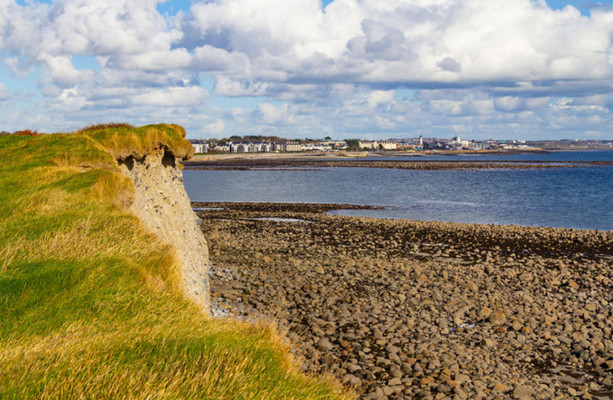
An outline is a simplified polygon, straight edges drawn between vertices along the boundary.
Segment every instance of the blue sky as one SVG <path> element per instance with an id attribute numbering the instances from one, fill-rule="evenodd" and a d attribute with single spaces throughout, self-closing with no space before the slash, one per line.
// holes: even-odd
<path id="1" fill-rule="evenodd" d="M 590 10 L 606 6 L 611 4 L 611 1 L 589 1 L 577 0 L 573 1 L 555 0 L 547 0 L 547 4 L 553 9 L 557 10 L 566 7 L 567 5 L 571 5 L 581 11 L 583 15 L 590 15 Z"/>
<path id="2" fill-rule="evenodd" d="M 172 122 L 184 125 L 190 137 L 221 137 L 239 134 L 266 134 L 293 137 L 380 138 L 420 136 L 517 139 L 570 138 L 613 139 L 613 1 L 473 0 L 469 1 L 409 0 L 245 0 L 173 1 L 131 0 L 97 3 L 84 0 L 0 0 L 0 130 L 36 129 L 47 132 L 72 130 L 94 122 L 126 121 L 137 125 L 156 122 Z"/>

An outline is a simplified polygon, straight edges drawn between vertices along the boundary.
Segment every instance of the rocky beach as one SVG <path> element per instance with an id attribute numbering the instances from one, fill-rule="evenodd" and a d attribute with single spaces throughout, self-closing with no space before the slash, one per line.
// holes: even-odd
<path id="1" fill-rule="evenodd" d="M 326 215 L 326 211 L 357 206 L 304 204 L 236 203 L 191 203 L 203 222 L 202 229 L 210 247 L 212 310 L 218 316 L 272 320 L 285 332 L 305 372 L 333 374 L 363 399 L 430 399 L 503 398 L 526 399 L 583 398 L 606 399 L 613 398 L 613 308 L 613 232 L 374 219 Z"/>

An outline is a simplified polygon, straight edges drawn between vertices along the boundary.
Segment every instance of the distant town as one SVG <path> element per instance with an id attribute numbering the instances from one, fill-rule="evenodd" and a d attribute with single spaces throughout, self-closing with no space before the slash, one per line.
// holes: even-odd
<path id="1" fill-rule="evenodd" d="M 340 141 L 334 140 L 329 137 L 321 140 L 309 139 L 300 140 L 256 135 L 240 137 L 236 135 L 226 139 L 202 139 L 190 140 L 197 154 L 212 153 L 251 153 L 284 152 L 377 151 L 512 151 L 529 151 L 575 149 L 613 149 L 613 140 L 557 140 L 535 141 L 511 140 L 465 140 L 457 136 L 450 139 L 420 137 L 399 139 L 375 140 L 348 139 Z"/>

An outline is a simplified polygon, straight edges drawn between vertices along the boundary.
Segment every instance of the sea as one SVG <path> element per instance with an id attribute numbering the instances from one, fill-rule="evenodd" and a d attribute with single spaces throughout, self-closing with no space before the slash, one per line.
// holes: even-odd
<path id="1" fill-rule="evenodd" d="M 377 206 L 381 209 L 357 210 L 335 210 L 330 214 L 382 218 L 448 221 L 467 223 L 556 227 L 598 230 L 613 230 L 613 165 L 572 168 L 534 169 L 448 170 L 427 171 L 371 168 L 343 168 L 339 167 L 251 170 L 184 170 L 184 183 L 191 201 L 218 202 L 332 203 Z M 571 163 L 575 161 L 613 161 L 613 151 L 568 151 L 528 154 L 474 155 L 401 156 L 383 160 L 518 161 L 562 161 Z"/>

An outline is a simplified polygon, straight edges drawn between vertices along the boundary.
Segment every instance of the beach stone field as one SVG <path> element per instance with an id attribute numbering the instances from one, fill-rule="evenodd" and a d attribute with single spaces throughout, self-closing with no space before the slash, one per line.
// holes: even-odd
<path id="1" fill-rule="evenodd" d="M 613 232 L 376 219 L 326 215 L 326 211 L 357 206 L 310 204 L 224 203 L 191 203 L 200 219 L 210 253 L 211 308 L 214 316 L 273 321 L 286 336 L 301 367 L 308 373 L 333 375 L 363 399 L 613 399 Z"/>

